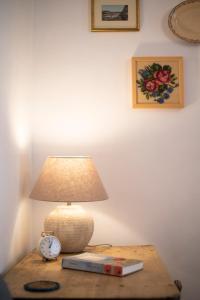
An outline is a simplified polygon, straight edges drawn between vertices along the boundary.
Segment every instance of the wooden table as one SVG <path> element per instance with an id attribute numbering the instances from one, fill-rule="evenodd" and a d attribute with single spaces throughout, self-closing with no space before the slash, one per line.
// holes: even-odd
<path id="1" fill-rule="evenodd" d="M 90 299 L 144 299 L 158 300 L 169 299 L 180 299 L 180 293 L 171 279 L 157 252 L 153 246 L 148 245 L 146 246 L 132 246 L 112 247 L 108 248 L 104 247 L 93 247 L 85 250 L 96 253 L 103 253 L 109 255 L 131 258 L 140 259 L 144 261 L 144 270 L 122 277 L 118 277 L 81 271 L 66 269 L 61 269 L 61 259 L 63 256 L 62 254 L 57 261 L 43 262 L 40 256 L 34 251 L 28 255 L 5 275 L 5 280 L 7 283 L 14 299 Z M 23 287 L 25 283 L 37 280 L 49 280 L 58 281 L 62 287 L 58 290 L 53 292 L 41 293 L 26 292 Z"/>

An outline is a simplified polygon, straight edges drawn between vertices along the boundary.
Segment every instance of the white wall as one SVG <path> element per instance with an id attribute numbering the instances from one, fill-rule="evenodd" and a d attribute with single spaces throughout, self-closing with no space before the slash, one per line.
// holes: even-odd
<path id="1" fill-rule="evenodd" d="M 26 253 L 30 246 L 31 226 L 30 218 L 31 214 L 31 206 L 30 202 L 27 198 L 29 174 L 30 170 L 29 121 L 29 114 L 31 78 L 32 42 L 31 34 L 32 30 L 32 1 L 20 0 L 1 0 L 0 3 L 0 100 L 0 140 L 1 144 L 0 149 L 0 238 L 1 242 L 0 251 L 0 273 L 4 271 L 17 260 Z"/>
<path id="2" fill-rule="evenodd" d="M 200 242 L 199 227 L 200 191 L 199 187 L 200 171 L 200 141 L 199 137 L 200 131 L 199 61 L 200 57 L 199 47 L 179 40 L 170 33 L 167 23 L 168 13 L 180 0 L 141 0 L 141 28 L 139 32 L 111 33 L 91 33 L 89 29 L 89 0 L 35 0 L 36 5 L 35 18 L 35 38 L 34 51 L 35 65 L 33 115 L 33 182 L 36 178 L 42 164 L 47 155 L 92 155 L 110 196 L 110 200 L 100 203 L 84 204 L 82 205 L 93 213 L 96 225 L 92 243 L 135 244 L 154 244 L 166 263 L 173 278 L 183 281 L 183 299 L 199 300 L 199 274 L 200 270 L 199 255 Z M 185 108 L 181 110 L 132 110 L 131 105 L 131 56 L 179 55 L 184 57 L 185 65 Z M 33 228 L 34 244 L 38 239 L 41 231 L 44 218 L 56 205 L 34 201 L 33 208 Z"/>

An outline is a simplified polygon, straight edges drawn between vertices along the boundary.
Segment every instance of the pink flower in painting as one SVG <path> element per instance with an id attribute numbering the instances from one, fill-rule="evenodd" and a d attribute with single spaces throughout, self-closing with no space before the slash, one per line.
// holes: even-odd
<path id="1" fill-rule="evenodd" d="M 154 73 L 154 77 L 160 81 L 162 83 L 168 83 L 170 80 L 170 73 L 172 73 L 168 70 L 159 70 L 161 71 L 157 71 Z"/>
<path id="2" fill-rule="evenodd" d="M 158 86 L 156 80 L 149 80 L 151 81 L 146 81 L 145 83 L 145 87 L 147 91 L 152 92 L 156 90 Z"/>

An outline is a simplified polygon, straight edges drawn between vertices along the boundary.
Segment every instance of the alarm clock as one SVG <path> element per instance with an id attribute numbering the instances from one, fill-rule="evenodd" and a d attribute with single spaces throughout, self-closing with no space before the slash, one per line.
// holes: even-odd
<path id="1" fill-rule="evenodd" d="M 47 235 L 42 234 L 42 236 L 39 242 L 39 244 L 38 249 L 40 254 L 43 258 L 45 260 L 51 260 L 56 259 L 59 255 L 61 251 L 61 244 L 59 240 L 56 236 L 50 235 L 47 234 Z"/>

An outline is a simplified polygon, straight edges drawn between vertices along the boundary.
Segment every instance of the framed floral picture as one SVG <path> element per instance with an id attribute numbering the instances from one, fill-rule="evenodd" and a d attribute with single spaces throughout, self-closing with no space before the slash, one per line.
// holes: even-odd
<path id="1" fill-rule="evenodd" d="M 132 76 L 133 98 L 133 108 L 180 108 L 184 106 L 183 83 L 183 57 L 132 57 Z"/>
<path id="2" fill-rule="evenodd" d="M 91 0 L 91 31 L 139 31 L 139 0 Z"/>

